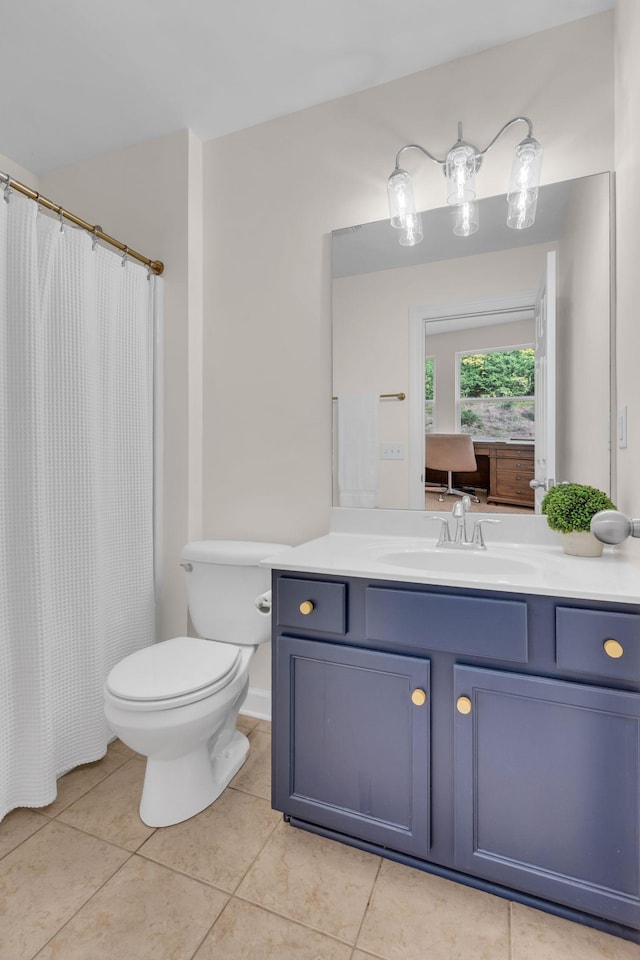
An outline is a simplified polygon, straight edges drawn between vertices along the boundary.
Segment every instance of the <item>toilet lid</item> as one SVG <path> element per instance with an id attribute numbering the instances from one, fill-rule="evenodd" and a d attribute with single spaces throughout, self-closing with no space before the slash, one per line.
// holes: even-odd
<path id="1" fill-rule="evenodd" d="M 189 637 L 178 637 L 151 645 L 132 654 L 116 665 L 107 676 L 106 687 L 111 693 L 120 698 L 134 700 L 164 700 L 195 692 L 215 684 L 218 690 L 224 685 L 225 678 L 234 676 L 241 651 L 236 645 Z"/>

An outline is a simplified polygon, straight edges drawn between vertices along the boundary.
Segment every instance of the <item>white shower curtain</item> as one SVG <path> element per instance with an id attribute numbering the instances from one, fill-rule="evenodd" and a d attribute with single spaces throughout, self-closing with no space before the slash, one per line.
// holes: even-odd
<path id="1" fill-rule="evenodd" d="M 108 671 L 118 660 L 154 640 L 153 506 L 153 396 L 154 288 L 158 281 L 148 277 L 146 269 L 94 244 L 90 235 L 42 214 L 36 203 L 12 192 L 6 203 L 0 193 L 0 819 L 15 806 L 45 806 L 56 797 L 56 778 L 76 765 L 102 757 L 110 735 L 104 719 L 102 689 Z"/>

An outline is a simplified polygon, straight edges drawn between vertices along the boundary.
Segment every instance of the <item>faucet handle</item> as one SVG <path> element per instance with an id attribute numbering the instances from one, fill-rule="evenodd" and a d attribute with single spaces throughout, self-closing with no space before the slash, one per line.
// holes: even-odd
<path id="1" fill-rule="evenodd" d="M 426 516 L 425 519 L 430 520 L 440 520 L 442 525 L 441 527 L 440 536 L 437 543 L 437 547 L 447 543 L 452 543 L 451 539 L 447 517 L 437 516 Z"/>
<path id="2" fill-rule="evenodd" d="M 472 538 L 472 543 L 481 549 L 486 549 L 482 528 L 482 524 L 499 524 L 503 521 L 489 518 L 482 518 L 475 521 Z"/>

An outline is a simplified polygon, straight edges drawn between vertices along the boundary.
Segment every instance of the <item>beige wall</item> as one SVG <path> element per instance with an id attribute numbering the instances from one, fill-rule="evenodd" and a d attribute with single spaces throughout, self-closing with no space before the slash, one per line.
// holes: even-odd
<path id="1" fill-rule="evenodd" d="M 0 153 L 0 172 L 9 174 L 12 179 L 19 181 L 35 191 L 41 191 L 39 180 L 37 176 L 8 157 Z"/>
<path id="2" fill-rule="evenodd" d="M 640 253 L 637 222 L 640 198 L 640 62 L 638 55 L 640 40 L 640 4 L 635 0 L 617 0 L 615 45 L 616 59 L 616 190 L 617 342 L 618 407 L 628 406 L 628 444 L 626 449 L 618 450 L 618 487 L 617 504 L 621 510 L 634 517 L 640 516 L 640 326 L 638 302 L 638 264 Z M 628 549 L 640 554 L 640 540 L 628 541 Z"/>

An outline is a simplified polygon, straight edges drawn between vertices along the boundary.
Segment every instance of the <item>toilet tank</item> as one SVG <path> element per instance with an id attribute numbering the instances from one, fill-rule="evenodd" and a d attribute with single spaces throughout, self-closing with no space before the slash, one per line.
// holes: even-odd
<path id="1" fill-rule="evenodd" d="M 287 545 L 262 542 L 209 540 L 188 543 L 182 550 L 182 564 L 185 570 L 189 611 L 194 628 L 201 637 L 241 645 L 257 645 L 270 639 L 271 614 L 262 612 L 255 606 L 255 599 L 270 588 L 271 569 L 258 566 L 260 561 L 288 549 Z"/>

